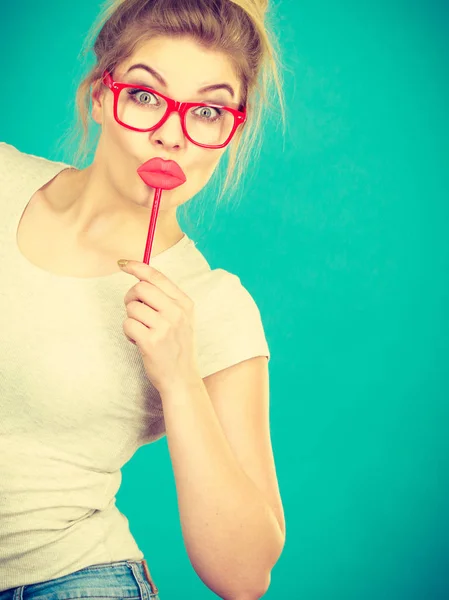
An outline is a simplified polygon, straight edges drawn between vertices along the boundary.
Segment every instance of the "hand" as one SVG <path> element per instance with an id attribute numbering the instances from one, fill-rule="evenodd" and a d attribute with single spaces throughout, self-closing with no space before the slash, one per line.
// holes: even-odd
<path id="1" fill-rule="evenodd" d="M 123 329 L 127 339 L 138 347 L 149 379 L 162 396 L 163 391 L 200 379 L 195 340 L 194 301 L 161 272 L 142 262 L 131 260 L 121 269 L 140 279 L 127 293 L 124 299 L 128 317 L 123 324 Z"/>

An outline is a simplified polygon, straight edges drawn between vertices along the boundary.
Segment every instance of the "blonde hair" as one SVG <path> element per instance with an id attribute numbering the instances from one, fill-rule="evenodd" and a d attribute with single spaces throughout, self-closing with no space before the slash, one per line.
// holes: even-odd
<path id="1" fill-rule="evenodd" d="M 241 81 L 242 93 L 241 104 L 247 106 L 247 122 L 239 128 L 229 146 L 229 159 L 226 177 L 218 203 L 227 189 L 235 190 L 250 159 L 253 163 L 259 156 L 262 141 L 261 130 L 265 114 L 263 109 L 274 106 L 270 101 L 273 83 L 279 97 L 285 136 L 285 105 L 277 41 L 265 23 L 269 0 L 107 0 L 102 6 L 101 11 L 85 41 L 82 52 L 85 58 L 94 39 L 93 50 L 97 60 L 77 88 L 75 112 L 77 123 L 75 127 L 71 126 L 61 139 L 68 149 L 83 133 L 77 150 L 69 162 L 79 169 L 91 150 L 88 142 L 90 113 L 91 91 L 101 86 L 102 73 L 107 69 L 112 73 L 116 66 L 133 54 L 138 45 L 158 35 L 177 37 L 189 36 L 205 48 L 221 52 L 228 56 Z M 98 143 L 99 131 L 94 143 Z"/>

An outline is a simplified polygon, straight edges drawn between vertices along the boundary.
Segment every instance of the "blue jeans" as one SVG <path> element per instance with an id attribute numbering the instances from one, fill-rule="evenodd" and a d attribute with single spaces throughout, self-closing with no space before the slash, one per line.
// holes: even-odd
<path id="1" fill-rule="evenodd" d="M 94 598 L 98 600 L 159 600 L 158 589 L 151 576 L 145 559 L 140 561 L 130 560 L 93 565 L 61 577 L 43 582 L 8 589 L 0 593 L 0 600 L 65 600 L 85 598 Z"/>

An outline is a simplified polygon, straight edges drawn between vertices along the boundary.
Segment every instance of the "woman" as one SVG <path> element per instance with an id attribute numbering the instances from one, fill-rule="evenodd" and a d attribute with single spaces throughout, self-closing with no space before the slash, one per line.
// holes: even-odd
<path id="1" fill-rule="evenodd" d="M 121 482 L 121 468 L 141 446 L 166 436 L 174 472 L 183 536 L 191 563 L 203 582 L 220 597 L 232 599 L 260 598 L 268 589 L 271 570 L 281 554 L 285 538 L 285 524 L 270 442 L 268 404 L 268 362 L 270 355 L 257 305 L 235 274 L 212 268 L 178 224 L 175 210 L 204 188 L 232 140 L 229 175 L 236 162 L 236 147 L 244 130 L 251 142 L 262 104 L 252 103 L 259 75 L 267 63 L 276 74 L 274 52 L 264 27 L 265 2 L 220 0 L 128 0 L 111 4 L 100 18 L 100 31 L 95 42 L 96 63 L 78 90 L 78 106 L 87 137 L 87 112 L 92 98 L 92 118 L 102 127 L 93 163 L 84 170 L 23 153 L 7 143 L 0 144 L 2 222 L 0 226 L 3 312 L 0 321 L 4 350 L 0 373 L 0 600 L 59 597 L 160 598 L 147 564 L 114 500 Z M 149 266 L 142 261 L 154 191 L 137 174 L 138 167 L 153 157 L 176 161 L 188 178 L 182 186 L 163 192 Z M 171 99 L 194 102 L 183 118 L 178 111 L 167 112 Z M 116 260 L 122 256 L 130 262 L 118 271 Z"/>

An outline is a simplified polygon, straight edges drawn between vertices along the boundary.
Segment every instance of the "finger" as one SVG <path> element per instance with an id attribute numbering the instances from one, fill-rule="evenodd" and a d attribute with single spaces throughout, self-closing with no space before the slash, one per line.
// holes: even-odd
<path id="1" fill-rule="evenodd" d="M 127 306 L 127 313 L 128 317 L 133 319 L 141 323 L 149 328 L 159 328 L 166 323 L 164 318 L 157 312 L 150 307 L 143 303 L 136 301 L 131 301 Z"/>
<path id="2" fill-rule="evenodd" d="M 145 281 L 140 281 L 128 290 L 124 298 L 125 306 L 134 301 L 138 301 L 147 305 L 158 312 L 162 312 L 168 308 L 167 306 L 171 299 L 158 287 Z"/>
<path id="3" fill-rule="evenodd" d="M 183 292 L 180 288 L 160 271 L 149 265 L 138 261 L 129 260 L 125 267 L 121 267 L 124 271 L 137 277 L 141 281 L 145 281 L 154 285 L 161 289 L 169 297 L 179 302 L 184 306 L 189 306 L 193 302 L 188 295 Z"/>
<path id="4" fill-rule="evenodd" d="M 130 342 L 139 347 L 142 352 L 142 348 L 143 347 L 139 346 L 144 338 L 148 336 L 148 329 L 141 323 L 131 318 L 127 318 L 123 324 L 123 330 L 126 337 Z"/>
<path id="5" fill-rule="evenodd" d="M 178 301 L 171 299 L 161 290 L 155 286 L 144 281 L 140 281 L 127 292 L 124 301 L 129 315 L 131 305 L 135 314 L 144 316 L 146 314 L 148 319 L 152 319 L 148 326 L 157 327 L 163 325 L 162 321 L 156 319 L 157 316 L 164 321 L 173 324 L 180 323 L 188 312 L 181 307 Z M 149 310 L 153 315 L 147 314 Z"/>

